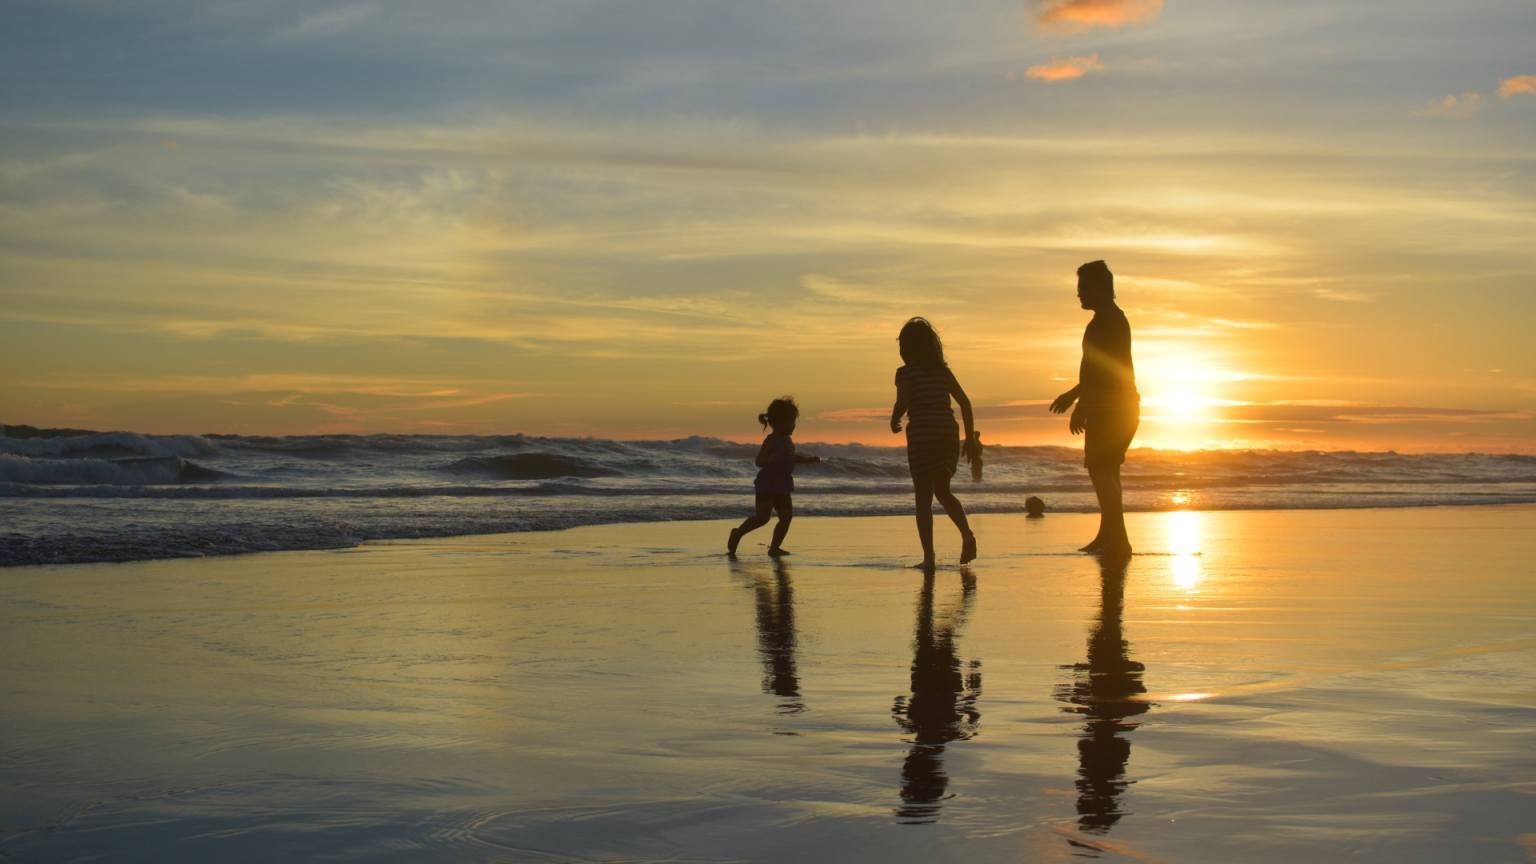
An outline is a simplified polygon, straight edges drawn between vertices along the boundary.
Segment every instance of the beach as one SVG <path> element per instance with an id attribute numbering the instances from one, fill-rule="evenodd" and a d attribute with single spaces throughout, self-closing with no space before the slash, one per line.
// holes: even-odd
<path id="1" fill-rule="evenodd" d="M 182 560 L 6 568 L 0 575 L 0 648 L 5 655 L 0 855 L 11 861 L 717 861 L 966 860 L 1536 862 L 1536 504 L 1389 509 L 1139 512 L 1126 517 L 1137 555 L 1123 566 L 1072 551 L 1093 534 L 1095 514 L 977 514 L 981 559 L 961 571 L 953 529 L 938 519 L 940 570 L 925 577 L 910 517 L 797 518 L 780 563 L 763 554 L 770 527 L 747 537 L 738 561 L 723 554 L 728 521 L 625 524 Z"/>

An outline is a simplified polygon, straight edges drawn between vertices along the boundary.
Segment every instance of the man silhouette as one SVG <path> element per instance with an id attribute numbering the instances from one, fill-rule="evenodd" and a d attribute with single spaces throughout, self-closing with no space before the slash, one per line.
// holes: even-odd
<path id="1" fill-rule="evenodd" d="M 1084 333 L 1079 385 L 1056 398 L 1049 410 L 1062 414 L 1077 403 L 1068 425 L 1073 435 L 1085 432 L 1084 461 L 1100 504 L 1101 520 L 1098 535 L 1079 551 L 1123 554 L 1131 551 L 1124 523 L 1120 468 L 1139 425 L 1139 395 L 1135 387 L 1129 322 L 1114 301 L 1113 275 L 1103 260 L 1087 263 L 1078 268 L 1078 297 L 1083 308 L 1095 312 Z"/>

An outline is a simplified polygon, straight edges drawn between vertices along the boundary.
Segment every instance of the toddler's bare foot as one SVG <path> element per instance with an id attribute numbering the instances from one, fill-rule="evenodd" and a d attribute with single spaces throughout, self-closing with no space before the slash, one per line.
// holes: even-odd
<path id="1" fill-rule="evenodd" d="M 773 557 L 782 557 L 791 554 L 790 552 L 779 547 L 773 547 L 768 550 L 768 554 Z"/>
<path id="2" fill-rule="evenodd" d="M 741 534 L 739 529 L 732 529 L 729 534 L 728 547 L 728 554 L 735 556 L 741 538 Z"/>
<path id="3" fill-rule="evenodd" d="M 964 536 L 962 550 L 960 560 L 960 564 L 968 564 L 978 556 L 976 536 L 972 533 Z"/>

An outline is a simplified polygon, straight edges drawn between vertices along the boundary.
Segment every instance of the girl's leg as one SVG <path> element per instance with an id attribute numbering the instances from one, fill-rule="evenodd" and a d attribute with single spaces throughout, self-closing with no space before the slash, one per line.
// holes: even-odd
<path id="1" fill-rule="evenodd" d="M 747 519 L 737 528 L 731 531 L 728 542 L 728 552 L 734 555 L 742 537 L 754 530 L 766 524 L 769 520 L 772 507 L 771 499 L 761 497 L 756 501 L 756 513 Z"/>
<path id="2" fill-rule="evenodd" d="M 950 491 L 951 478 L 942 474 L 933 477 L 934 494 L 946 513 L 959 530 L 963 541 L 960 563 L 965 564 L 977 557 L 976 539 L 968 524 L 968 520 L 962 504 Z"/>
<path id="3" fill-rule="evenodd" d="M 933 524 L 932 505 L 934 494 L 934 479 L 932 475 L 914 476 L 913 480 L 916 502 L 916 518 L 918 532 L 924 555 L 923 567 L 931 567 L 935 565 L 936 559 L 933 543 Z"/>
<path id="4" fill-rule="evenodd" d="M 793 506 L 791 497 L 787 494 L 774 504 L 774 508 L 778 513 L 778 520 L 774 528 L 772 542 L 768 551 L 770 555 L 786 554 L 782 548 L 782 543 L 789 529 L 793 516 Z"/>

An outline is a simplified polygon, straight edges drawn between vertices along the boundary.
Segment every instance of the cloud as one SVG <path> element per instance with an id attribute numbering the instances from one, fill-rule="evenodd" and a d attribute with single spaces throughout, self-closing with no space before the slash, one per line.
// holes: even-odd
<path id="1" fill-rule="evenodd" d="M 1319 298 L 1341 302 L 1372 303 L 1379 297 L 1379 292 L 1356 290 L 1343 290 L 1320 287 L 1312 288 L 1312 294 Z"/>
<path id="2" fill-rule="evenodd" d="M 890 408 L 852 408 L 820 413 L 813 419 L 821 421 L 844 422 L 874 422 L 890 419 Z"/>
<path id="3" fill-rule="evenodd" d="M 1079 78 L 1092 70 L 1101 70 L 1105 67 L 1098 61 L 1098 55 L 1095 53 L 1088 57 L 1071 57 L 1065 60 L 1053 57 L 1050 63 L 1033 66 L 1027 70 L 1026 76 L 1047 81 L 1059 81 Z"/>
<path id="4" fill-rule="evenodd" d="M 1039 29 L 1062 33 L 1077 33 L 1096 27 L 1116 27 L 1150 20 L 1162 9 L 1162 0 L 1031 0 L 1032 14 Z"/>
<path id="5" fill-rule="evenodd" d="M 1453 95 L 1448 95 L 1444 100 L 1437 102 L 1431 99 L 1424 110 L 1412 112 L 1414 116 L 1440 116 L 1466 118 L 1473 116 L 1480 106 L 1482 97 L 1475 93 L 1465 93 L 1459 98 Z"/>
<path id="6" fill-rule="evenodd" d="M 1520 93 L 1536 95 L 1536 75 L 1523 75 L 1501 80 L 1499 91 L 1500 98 L 1506 98 Z"/>
<path id="7" fill-rule="evenodd" d="M 365 22 L 374 16 L 376 10 L 367 5 L 350 5 L 303 17 L 300 21 L 290 26 L 277 29 L 273 39 L 278 42 L 294 42 L 312 39 L 320 39 L 344 35 L 354 32 Z"/>
<path id="8" fill-rule="evenodd" d="M 1143 419 L 1197 419 L 1209 422 L 1244 423 L 1368 424 L 1482 424 L 1500 420 L 1531 420 L 1536 414 L 1531 410 L 1473 409 L 1385 405 L 1326 400 L 1255 403 L 1217 400 L 1197 400 L 1195 407 L 1198 417 L 1160 416 L 1156 409 L 1170 407 L 1167 399 L 1145 398 Z"/>

